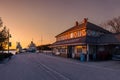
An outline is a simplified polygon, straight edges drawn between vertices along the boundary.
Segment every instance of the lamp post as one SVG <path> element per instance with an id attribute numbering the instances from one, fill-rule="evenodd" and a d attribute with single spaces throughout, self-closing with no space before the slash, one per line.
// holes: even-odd
<path id="1" fill-rule="evenodd" d="M 9 28 L 8 31 L 8 54 L 9 52 L 9 34 L 10 36 L 9 32 Z"/>
<path id="2" fill-rule="evenodd" d="M 8 54 L 9 52 L 9 47 L 11 44 L 10 45 L 10 40 L 11 36 L 9 32 L 9 28 L 8 30 Z"/>
<path id="3" fill-rule="evenodd" d="M 43 42 L 42 34 L 41 36 L 41 54 L 42 52 L 42 40 Z"/>

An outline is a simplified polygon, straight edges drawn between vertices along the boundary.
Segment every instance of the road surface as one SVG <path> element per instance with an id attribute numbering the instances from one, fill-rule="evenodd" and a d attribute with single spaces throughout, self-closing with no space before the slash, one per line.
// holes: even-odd
<path id="1" fill-rule="evenodd" d="M 53 56 L 42 54 L 21 54 L 13 56 L 11 60 L 4 64 L 0 64 L 0 80 L 120 80 L 120 69 L 116 69 L 103 66 L 96 65 L 95 63 L 89 62 L 80 62 L 75 60 L 69 59 Z"/>

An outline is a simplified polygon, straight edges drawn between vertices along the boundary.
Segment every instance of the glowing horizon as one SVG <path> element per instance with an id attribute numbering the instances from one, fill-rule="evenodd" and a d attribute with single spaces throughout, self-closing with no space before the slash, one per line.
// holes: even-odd
<path id="1" fill-rule="evenodd" d="M 120 9 L 120 4 L 119 6 L 120 1 L 118 0 L 63 0 L 65 1 L 61 0 L 1 0 L 0 5 L 0 18 L 1 16 L 5 26 L 6 25 L 10 30 L 11 35 L 12 33 L 12 38 L 9 40 L 13 43 L 11 48 L 15 48 L 16 46 L 16 42 L 20 42 L 23 48 L 27 47 L 33 38 L 34 43 L 37 45 L 41 45 L 41 36 L 42 38 L 42 44 L 46 44 L 53 43 L 55 40 L 54 36 L 73 26 L 74 26 L 76 20 L 80 22 L 83 18 L 87 17 L 89 21 L 99 25 L 107 20 L 111 19 L 114 17 L 120 16 L 119 14 L 120 12 L 119 7 Z"/>

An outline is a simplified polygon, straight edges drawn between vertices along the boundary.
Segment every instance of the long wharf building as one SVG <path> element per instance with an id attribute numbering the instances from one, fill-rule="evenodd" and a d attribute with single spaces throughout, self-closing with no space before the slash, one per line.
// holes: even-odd
<path id="1" fill-rule="evenodd" d="M 104 59 L 105 58 L 109 55 L 113 53 L 115 51 L 116 47 L 120 47 L 120 33 L 116 33 L 116 34 L 110 32 L 97 25 L 90 22 L 85 18 L 84 19 L 81 23 L 76 22 L 75 26 L 74 26 L 67 30 L 61 33 L 54 37 L 56 38 L 56 42 L 51 45 L 51 46 L 53 49 L 54 54 L 60 54 L 58 55 L 63 56 L 69 58 L 74 58 L 79 59 L 82 53 L 83 54 L 84 54 L 86 60 L 88 61 L 93 59 L 93 57 L 99 58 L 99 57 Z"/>

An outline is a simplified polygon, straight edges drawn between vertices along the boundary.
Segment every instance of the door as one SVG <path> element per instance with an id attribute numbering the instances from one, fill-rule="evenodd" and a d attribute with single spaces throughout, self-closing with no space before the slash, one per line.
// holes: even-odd
<path id="1" fill-rule="evenodd" d="M 67 56 L 68 58 L 72 58 L 72 46 L 68 46 L 68 51 Z"/>

